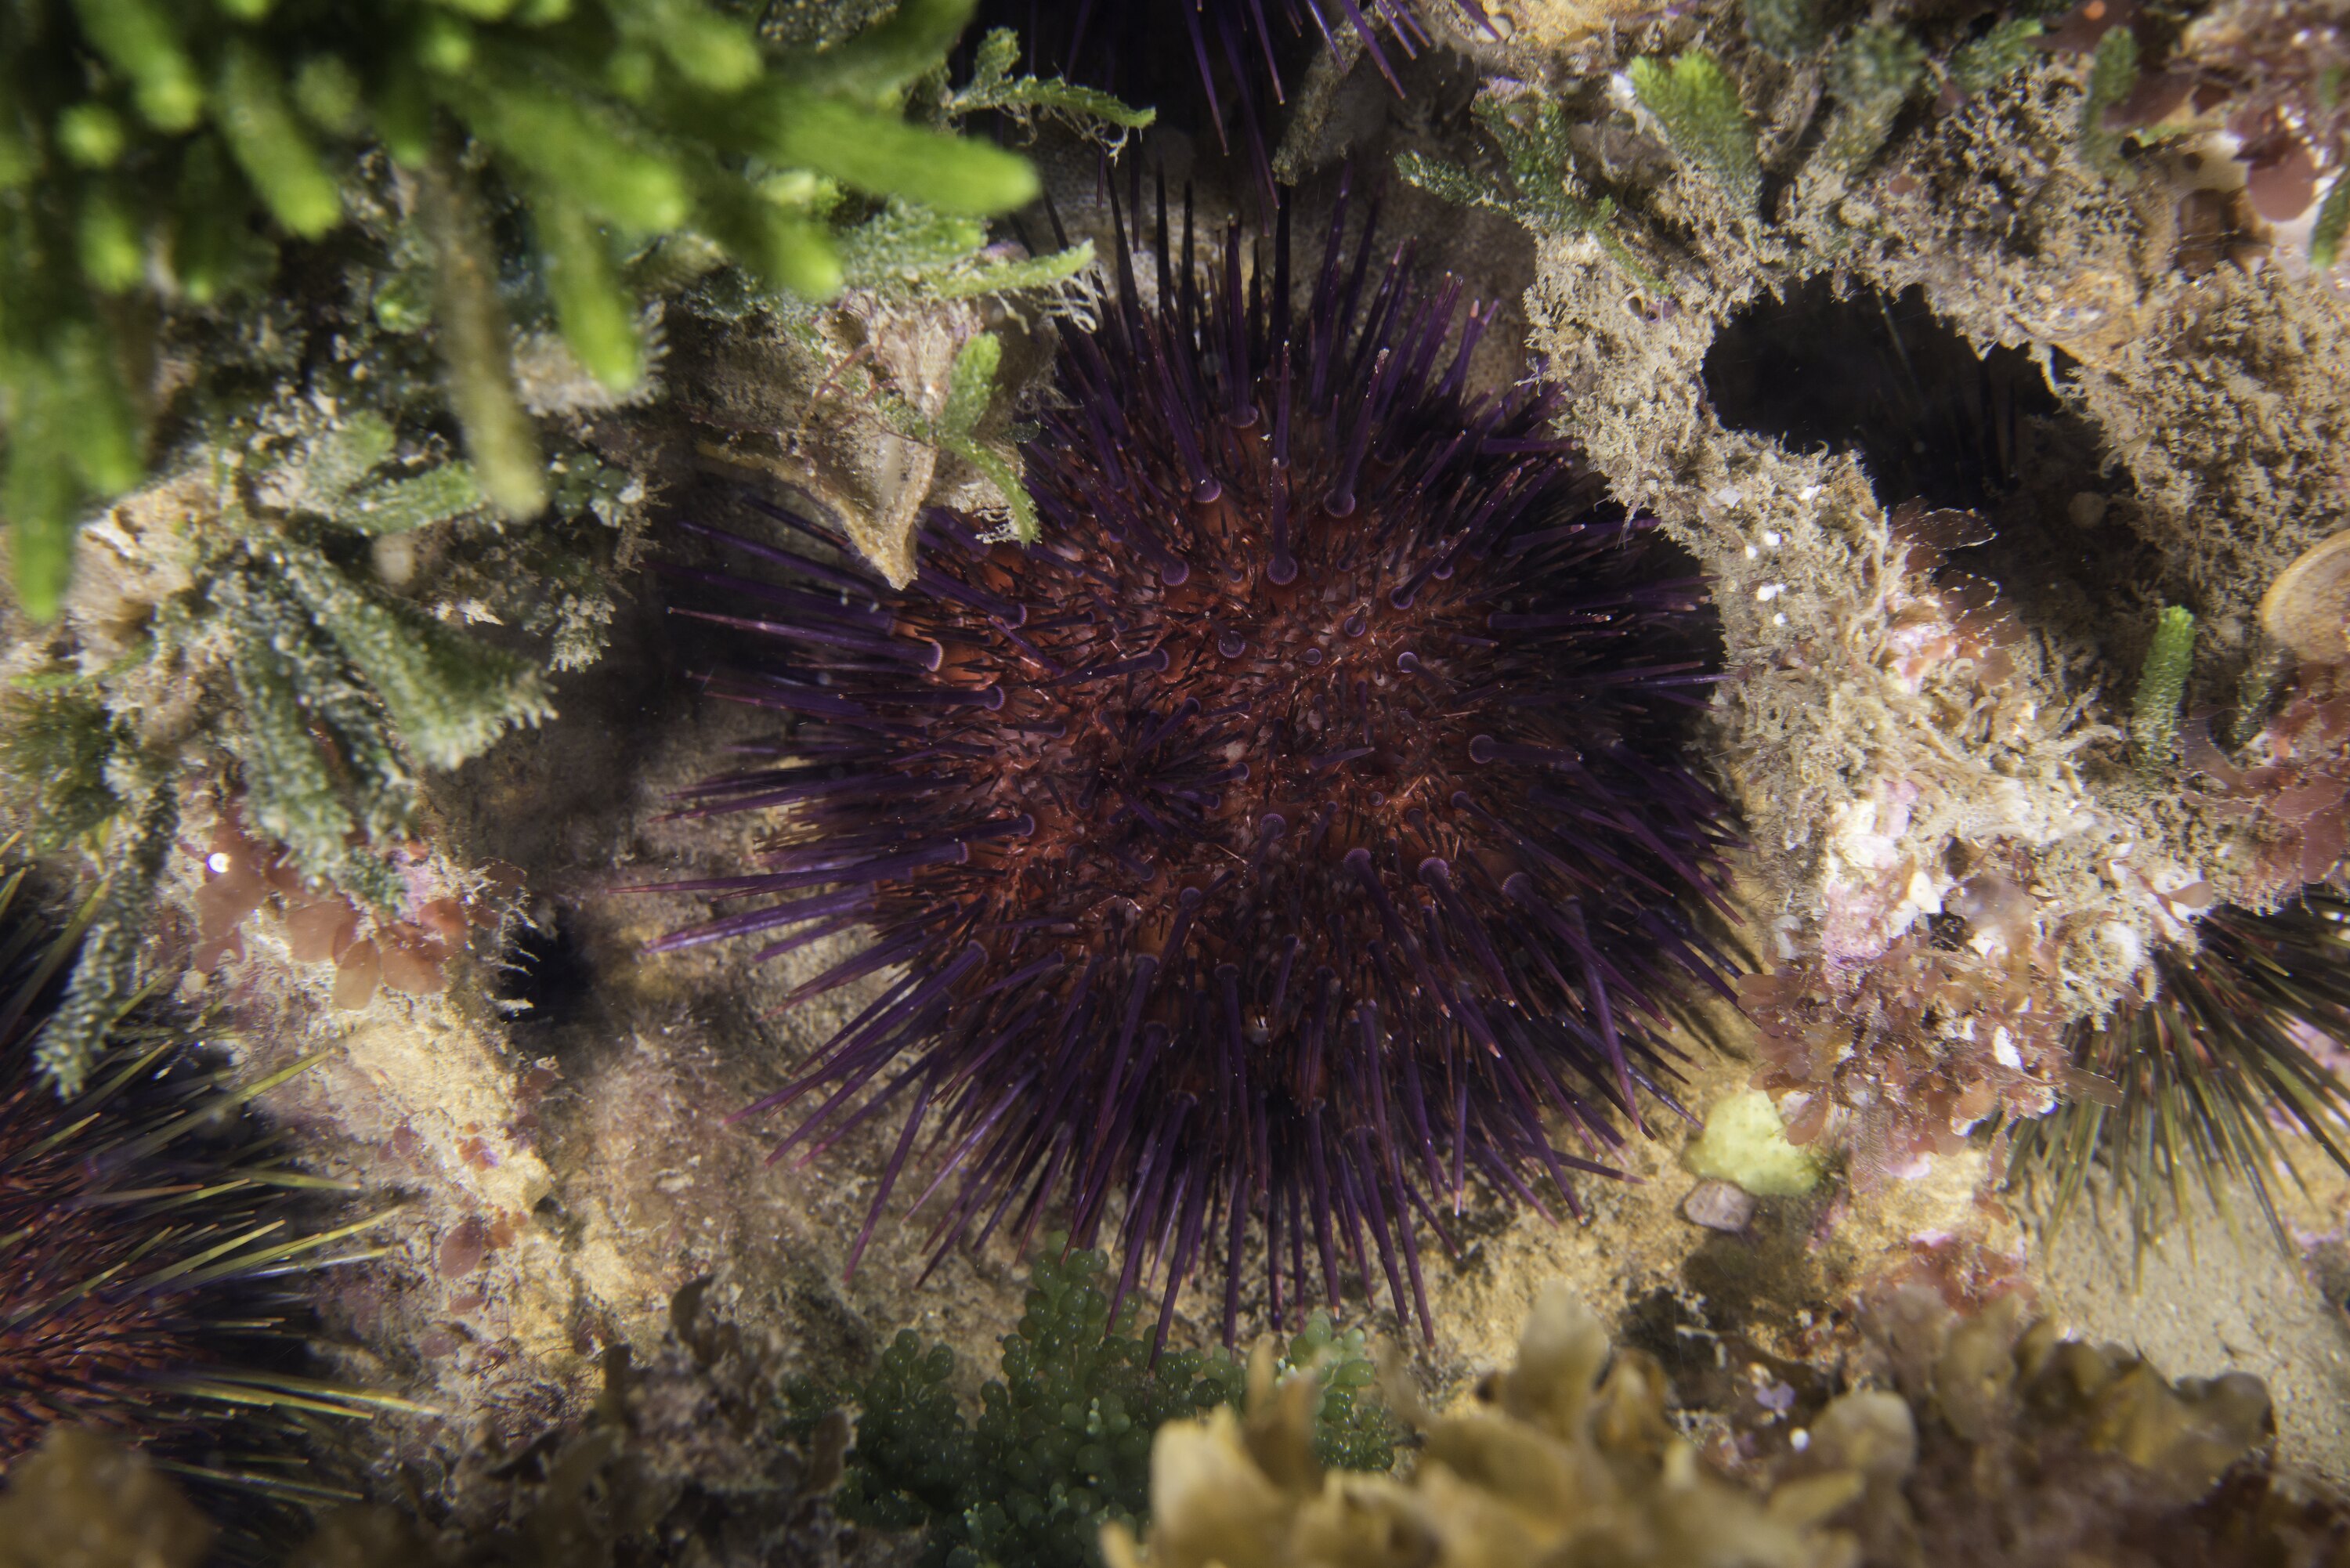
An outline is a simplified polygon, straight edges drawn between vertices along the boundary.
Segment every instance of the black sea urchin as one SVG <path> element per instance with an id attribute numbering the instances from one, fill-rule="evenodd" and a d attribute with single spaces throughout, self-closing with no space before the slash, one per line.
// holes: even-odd
<path id="1" fill-rule="evenodd" d="M 1236 1326 L 1241 1253 L 1253 1222 L 1263 1236 L 1272 1318 L 1313 1287 L 1337 1303 L 1341 1256 L 1383 1272 L 1398 1313 L 1425 1315 L 1415 1231 L 1472 1175 L 1535 1203 L 1532 1180 L 1608 1168 L 1553 1148 L 1544 1117 L 1557 1113 L 1589 1155 L 1622 1141 L 1609 1120 L 1669 1075 L 1659 1008 L 1694 979 L 1722 986 L 1720 961 L 1688 913 L 1711 898 L 1725 807 L 1684 760 L 1686 713 L 1706 691 L 1703 586 L 1661 561 L 1649 521 L 1593 505 L 1594 484 L 1548 431 L 1547 395 L 1465 389 L 1479 311 L 1451 344 L 1459 286 L 1423 289 L 1402 246 L 1376 269 L 1371 223 L 1348 244 L 1343 194 L 1317 266 L 1293 302 L 1287 213 L 1258 267 L 1235 227 L 1207 269 L 1169 245 L 1164 198 L 1140 279 L 1119 220 L 1116 287 L 1093 330 L 1069 332 L 1025 469 L 1046 537 L 1023 553 L 933 512 L 924 562 L 909 590 L 696 524 L 692 530 L 800 579 L 787 587 L 694 570 L 678 576 L 756 603 L 752 614 L 691 613 L 767 639 L 764 663 L 712 678 L 713 691 L 794 716 L 778 763 L 691 790 L 690 813 L 785 809 L 761 872 L 669 889 L 791 898 L 674 933 L 660 948 L 768 933 L 767 958 L 862 924 L 873 943 L 793 993 L 803 998 L 897 966 L 895 978 L 761 1111 L 825 1096 L 776 1152 L 827 1145 L 889 1106 L 904 1116 L 858 1252 L 927 1126 L 943 1150 L 929 1196 L 959 1180 L 938 1224 L 939 1249 L 992 1231 L 1015 1203 L 1023 1239 L 1055 1194 L 1080 1246 L 1109 1223 L 1124 1246 L 1118 1294 L 1163 1275 L 1166 1314 L 1205 1247 L 1225 1253 L 1224 1330 Z"/>
<path id="2" fill-rule="evenodd" d="M 2224 906 L 2199 921 L 2196 950 L 2165 950 L 2157 956 L 2158 992 L 2151 1000 L 2124 1006 L 2104 1023 L 2083 1023 L 2074 1030 L 2074 1063 L 2101 1091 L 2018 1127 L 2011 1170 L 2038 1187 L 2051 1224 L 2075 1202 L 2094 1166 L 2103 1163 L 2129 1210 L 2134 1234 L 2142 1246 L 2182 1207 L 2190 1182 L 2226 1214 L 2231 1186 L 2249 1192 L 2278 1235 L 2286 1233 L 2270 1183 L 2294 1173 L 2290 1152 L 2299 1134 L 2344 1171 L 2350 1172 L 2350 1092 L 2338 1069 L 2350 1055 L 2350 900 L 2314 886 L 2290 905 L 2263 916 Z"/>
<path id="3" fill-rule="evenodd" d="M 62 1102 L 35 1066 L 31 1046 L 77 940 L 19 910 L 22 872 L 0 882 L 0 1470 L 34 1448 L 50 1424 L 103 1428 L 140 1445 L 178 1473 L 253 1492 L 297 1498 L 338 1495 L 307 1479 L 309 1468 L 279 1432 L 307 1414 L 350 1414 L 397 1402 L 301 1376 L 284 1366 L 299 1349 L 298 1311 L 270 1281 L 332 1261 L 333 1245 L 369 1221 L 321 1232 L 304 1226 L 294 1202 L 303 1189 L 331 1186 L 286 1167 L 243 1118 L 243 1106 L 287 1074 L 234 1091 L 187 1063 L 181 1031 L 133 1023 L 118 1027 L 94 1064 L 88 1092 Z"/>

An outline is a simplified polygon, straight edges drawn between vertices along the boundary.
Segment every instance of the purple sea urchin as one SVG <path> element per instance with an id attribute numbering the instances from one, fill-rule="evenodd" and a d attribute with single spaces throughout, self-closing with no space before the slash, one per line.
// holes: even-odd
<path id="1" fill-rule="evenodd" d="M 1173 7 L 1183 16 L 1196 67 L 1214 103 L 1216 70 L 1226 67 L 1243 85 L 1261 68 L 1277 101 L 1283 91 L 1271 13 L 1279 15 L 1293 34 L 1313 33 L 1328 47 L 1338 48 L 1342 38 L 1363 50 L 1391 86 L 1400 84 L 1379 35 L 1384 28 L 1404 57 L 1413 57 L 1431 41 L 1425 13 L 1433 7 L 1415 0 L 1189 0 Z M 1079 5 L 1072 55 L 1080 55 L 1089 28 L 1097 23 L 1096 5 L 1088 0 Z M 1479 0 L 1433 0 L 1479 26 L 1490 26 Z"/>
<path id="2" fill-rule="evenodd" d="M 793 992 L 801 999 L 898 965 L 894 979 L 758 1112 L 823 1097 L 776 1151 L 813 1155 L 889 1106 L 904 1116 L 851 1266 L 928 1127 L 938 1143 L 939 1251 L 1013 1219 L 1024 1239 L 1055 1196 L 1079 1246 L 1111 1226 L 1125 1253 L 1118 1295 L 1163 1277 L 1161 1323 L 1206 1249 L 1225 1254 L 1224 1331 L 1237 1326 L 1242 1255 L 1252 1226 L 1263 1236 L 1271 1317 L 1315 1291 L 1337 1303 L 1342 1259 L 1383 1273 L 1398 1314 L 1426 1318 L 1415 1230 L 1472 1176 L 1538 1206 L 1533 1181 L 1596 1171 L 1644 1090 L 1670 1106 L 1662 1007 L 1695 981 L 1728 988 L 1689 909 L 1712 899 L 1726 808 L 1683 759 L 1685 712 L 1706 691 L 1703 587 L 1663 560 L 1648 520 L 1594 504 L 1595 484 L 1548 431 L 1548 395 L 1466 389 L 1478 310 L 1454 341 L 1458 285 L 1422 288 L 1403 246 L 1376 269 L 1371 223 L 1347 242 L 1344 193 L 1316 267 L 1294 299 L 1286 211 L 1261 265 L 1234 227 L 1216 267 L 1193 271 L 1170 244 L 1163 192 L 1145 284 L 1118 219 L 1116 289 L 1094 330 L 1069 333 L 1025 467 L 1046 540 L 1022 553 L 933 512 L 925 560 L 904 594 L 854 570 L 692 524 L 692 531 L 798 579 L 788 586 L 680 567 L 678 578 L 740 597 L 744 613 L 685 612 L 764 639 L 764 662 L 712 677 L 712 691 L 794 718 L 775 763 L 690 790 L 688 813 L 783 810 L 762 871 L 667 889 L 787 898 L 675 932 L 660 949 L 762 934 L 770 958 L 862 924 L 873 943 Z M 1585 1150 L 1561 1153 L 1544 1128 L 1555 1113 Z"/>
<path id="3" fill-rule="evenodd" d="M 1236 126 L 1251 176 L 1269 202 L 1274 196 L 1274 175 L 1263 129 L 1273 121 L 1268 110 L 1287 99 L 1282 57 L 1294 39 L 1308 39 L 1348 60 L 1366 56 L 1392 89 L 1403 91 L 1397 61 L 1415 58 L 1435 40 L 1438 13 L 1482 32 L 1494 31 L 1481 0 L 1179 0 L 1169 5 L 1133 5 L 1127 0 L 1079 0 L 1055 71 L 1148 103 L 1158 100 L 1143 80 L 1159 60 L 1180 56 L 1195 70 L 1218 140 L 1230 151 L 1228 127 Z M 1026 15 L 1027 33 L 1054 44 L 1052 25 Z"/>
<path id="4" fill-rule="evenodd" d="M 2195 950 L 2163 950 L 2155 956 L 2159 988 L 2151 999 L 2125 1004 L 2107 1021 L 2081 1023 L 2071 1033 L 2076 1067 L 2099 1090 L 2017 1127 L 2011 1172 L 2038 1186 L 2052 1225 L 2078 1199 L 2094 1165 L 2103 1164 L 2129 1210 L 2135 1237 L 2143 1245 L 2182 1209 L 2190 1182 L 2220 1211 L 2229 1212 L 2230 1188 L 2249 1193 L 2277 1236 L 2289 1236 L 2271 1183 L 2301 1179 L 2291 1153 L 2303 1139 L 2339 1168 L 2350 1172 L 2350 1088 L 2341 1070 L 2350 1056 L 2350 901 L 2327 887 L 2313 884 L 2292 903 L 2262 916 L 2225 905 L 2200 919 Z"/>
<path id="5" fill-rule="evenodd" d="M 50 1424 L 107 1428 L 145 1448 L 179 1473 L 253 1492 L 308 1500 L 340 1495 L 316 1483 L 313 1469 L 270 1432 L 303 1414 L 351 1414 L 400 1403 L 294 1374 L 283 1365 L 300 1347 L 299 1312 L 270 1281 L 360 1254 L 329 1257 L 334 1244 L 372 1220 L 320 1232 L 300 1224 L 299 1193 L 333 1185 L 287 1168 L 243 1119 L 243 1105 L 296 1070 L 234 1091 L 187 1064 L 179 1031 L 133 1023 L 115 1030 L 84 1094 L 64 1101 L 36 1070 L 31 1046 L 78 939 L 18 909 L 22 872 L 0 881 L 0 1470 L 31 1450 Z"/>

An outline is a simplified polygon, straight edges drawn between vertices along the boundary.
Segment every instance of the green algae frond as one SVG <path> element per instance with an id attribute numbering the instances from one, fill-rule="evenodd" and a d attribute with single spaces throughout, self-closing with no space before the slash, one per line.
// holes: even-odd
<path id="1" fill-rule="evenodd" d="M 1151 1436 L 1166 1422 L 1241 1404 L 1252 1382 L 1251 1369 L 1224 1351 L 1159 1350 L 1138 1329 L 1131 1302 L 1111 1323 L 1102 1253 L 1078 1250 L 1060 1258 L 1050 1244 L 1035 1266 L 1024 1318 L 1003 1345 L 1000 1378 L 985 1386 L 979 1417 L 967 1421 L 951 1393 L 952 1352 L 903 1331 L 881 1355 L 872 1373 L 836 1397 L 859 1411 L 838 1506 L 847 1519 L 889 1529 L 926 1528 L 931 1558 L 1081 1568 L 1097 1561 L 1093 1544 L 1106 1521 L 1139 1521 L 1146 1512 Z M 1385 1469 L 1398 1435 L 1373 1388 L 1377 1376 L 1359 1330 L 1338 1333 L 1320 1313 L 1278 1353 L 1262 1345 L 1263 1377 L 1307 1373 L 1316 1392 L 1304 1416 L 1315 1462 L 1355 1469 Z M 797 1402 L 804 1410 L 833 1402 L 808 1389 Z"/>
<path id="2" fill-rule="evenodd" d="M 1756 129 L 1740 99 L 1737 85 L 1711 55 L 1693 49 L 1667 62 L 1646 57 L 1634 60 L 1628 70 L 1638 99 L 1655 117 L 1676 152 L 1687 162 L 1703 171 L 1738 212 L 1753 213 L 1762 192 Z"/>
<path id="3" fill-rule="evenodd" d="M 977 110 L 1114 114 L 1124 107 L 1011 75 L 994 41 L 967 99 L 941 101 L 928 124 L 908 118 L 909 92 L 937 72 L 970 17 L 973 0 L 907 0 L 881 24 L 820 51 L 763 33 L 734 10 L 693 0 L 469 0 L 468 5 L 175 6 L 160 0 L 6 0 L 0 19 L 0 493 L 18 600 L 38 619 L 55 615 L 71 566 L 73 528 L 92 506 L 132 488 L 147 474 L 159 412 L 155 365 L 176 314 L 234 310 L 267 290 L 301 245 L 364 227 L 424 258 L 449 392 L 485 495 L 510 518 L 535 515 L 549 499 L 538 439 L 515 386 L 504 292 L 515 269 L 529 275 L 581 368 L 616 394 L 643 384 L 650 348 L 631 264 L 654 246 L 691 238 L 776 292 L 820 299 L 843 284 L 842 238 L 875 202 L 911 203 L 945 215 L 985 216 L 1020 206 L 1039 188 L 1024 158 L 954 133 L 956 117 Z"/>
<path id="4" fill-rule="evenodd" d="M 2162 609 L 2141 671 L 2133 704 L 2130 730 L 2131 756 L 2142 775 L 2158 776 L 2176 758 L 2178 725 L 2192 663 L 2196 628 L 2195 616 L 2183 607 L 2170 606 Z"/>

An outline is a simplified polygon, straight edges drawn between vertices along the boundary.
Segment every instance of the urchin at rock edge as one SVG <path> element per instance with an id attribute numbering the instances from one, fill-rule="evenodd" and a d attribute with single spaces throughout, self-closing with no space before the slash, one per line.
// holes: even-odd
<path id="1" fill-rule="evenodd" d="M 1596 1172 L 1673 1077 L 1667 1009 L 1729 967 L 1693 917 L 1721 896 L 1727 808 L 1699 773 L 1689 722 L 1712 680 L 1704 585 L 1668 560 L 1650 520 L 1597 504 L 1597 485 L 1551 431 L 1552 394 L 1468 389 L 1482 311 L 1416 275 L 1408 244 L 1375 263 L 1377 214 L 1351 226 L 1343 191 L 1327 234 L 1295 279 L 1288 210 L 1269 237 L 1227 229 L 1219 265 L 1196 266 L 1188 200 L 1177 246 L 1160 192 L 1154 234 L 1133 245 L 1118 208 L 1115 286 L 1092 330 L 1066 330 L 1055 398 L 1023 455 L 1046 537 L 1026 551 L 983 538 L 966 517 L 930 513 L 919 574 L 901 593 L 832 555 L 833 536 L 761 498 L 745 503 L 817 549 L 813 554 L 686 522 L 739 566 L 668 568 L 701 618 L 744 634 L 742 663 L 711 676 L 711 691 L 789 718 L 771 762 L 686 791 L 685 814 L 773 813 L 758 869 L 661 886 L 753 904 L 660 940 L 658 950 L 758 935 L 767 959 L 861 927 L 871 942 L 793 992 L 797 1001 L 886 971 L 882 991 L 754 1113 L 816 1102 L 776 1149 L 810 1158 L 885 1112 L 902 1118 L 850 1267 L 929 1131 L 937 1255 L 1011 1222 L 1024 1242 L 1053 1203 L 1081 1246 L 1109 1226 L 1124 1252 L 1117 1293 L 1161 1285 L 1160 1333 L 1203 1253 L 1222 1251 L 1226 1337 L 1237 1328 L 1244 1246 L 1262 1236 L 1269 1314 L 1279 1324 L 1314 1293 L 1336 1305 L 1344 1266 L 1385 1278 L 1396 1312 L 1428 1322 L 1418 1231 L 1439 1237 L 1471 1178 L 1539 1208 L 1536 1182 Z"/>

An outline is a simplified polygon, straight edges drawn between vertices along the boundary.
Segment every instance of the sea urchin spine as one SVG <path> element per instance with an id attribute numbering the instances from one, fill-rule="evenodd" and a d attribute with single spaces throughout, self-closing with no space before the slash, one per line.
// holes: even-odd
<path id="1" fill-rule="evenodd" d="M 1315 38 L 1344 65 L 1364 55 L 1396 93 L 1405 90 L 1388 47 L 1390 43 L 1404 60 L 1416 59 L 1437 37 L 1436 15 L 1451 15 L 1458 25 L 1496 37 L 1503 36 L 1479 0 L 1181 0 L 1167 9 L 1178 14 L 1219 142 L 1229 152 L 1228 124 L 1238 126 L 1248 171 L 1269 207 L 1279 199 L 1264 129 L 1272 119 L 1259 91 L 1267 90 L 1275 106 L 1287 100 L 1279 55 L 1286 47 L 1274 18 L 1284 20 L 1289 36 Z M 1153 48 L 1174 43 L 1161 8 L 1118 0 L 1103 4 L 1080 0 L 1063 57 L 1054 63 L 1053 73 L 1090 80 L 1120 94 L 1141 90 L 1130 78 Z"/>
<path id="2" fill-rule="evenodd" d="M 32 1451 L 51 1425 L 108 1428 L 135 1442 L 176 1473 L 254 1496 L 316 1501 L 347 1495 L 317 1482 L 315 1463 L 296 1445 L 301 1417 L 418 1408 L 395 1398 L 286 1371 L 305 1348 L 305 1314 L 281 1282 L 287 1276 L 377 1256 L 342 1244 L 380 1217 L 319 1231 L 304 1224 L 304 1195 L 339 1185 L 291 1168 L 242 1107 L 307 1065 L 301 1062 L 238 1089 L 197 1066 L 183 1030 L 148 1019 L 117 1023 L 99 1043 L 89 1088 L 63 1101 L 37 1070 L 30 1044 L 49 1017 L 88 919 L 61 932 L 24 906 L 24 871 L 0 878 L 0 1472 Z"/>
<path id="3" fill-rule="evenodd" d="M 1160 1328 L 1204 1251 L 1224 1253 L 1226 1337 L 1237 1324 L 1243 1249 L 1256 1229 L 1274 1322 L 1314 1289 L 1336 1304 L 1343 1261 L 1383 1273 L 1398 1313 L 1428 1321 L 1415 1232 L 1474 1177 L 1538 1206 L 1534 1181 L 1593 1171 L 1670 1074 L 1662 1009 L 1695 979 L 1723 988 L 1721 961 L 1689 917 L 1716 888 L 1724 806 L 1683 760 L 1688 712 L 1707 691 L 1702 584 L 1666 575 L 1648 521 L 1597 506 L 1536 392 L 1467 389 L 1479 311 L 1454 339 L 1458 286 L 1418 286 L 1405 246 L 1375 269 L 1372 219 L 1348 244 L 1344 192 L 1316 269 L 1293 299 L 1287 211 L 1259 265 L 1235 227 L 1209 268 L 1170 244 L 1164 192 L 1142 281 L 1119 214 L 1115 291 L 1094 330 L 1069 332 L 1025 470 L 1047 536 L 1024 553 L 931 513 L 924 564 L 902 594 L 854 569 L 691 524 L 690 530 L 797 579 L 786 585 L 677 566 L 673 576 L 741 599 L 744 613 L 686 612 L 763 638 L 764 662 L 712 679 L 712 691 L 792 716 L 795 738 L 766 766 L 697 785 L 686 812 L 781 811 L 758 873 L 664 886 L 733 898 L 793 895 L 673 933 L 660 949 L 760 934 L 768 958 L 863 925 L 872 943 L 795 992 L 796 1000 L 893 968 L 879 994 L 757 1112 L 820 1098 L 777 1150 L 811 1158 L 889 1106 L 904 1117 L 850 1267 L 928 1127 L 942 1150 L 925 1199 L 955 1184 L 936 1227 L 938 1252 L 1013 1220 L 1024 1240 L 1056 1195 L 1077 1245 L 1111 1225 L 1124 1247 L 1118 1295 L 1163 1279 Z M 1555 1149 L 1544 1119 L 1555 1113 L 1585 1152 Z M 753 506 L 805 535 L 820 531 L 756 500 Z"/>
<path id="4" fill-rule="evenodd" d="M 2350 1173 L 2350 1087 L 2339 1070 L 2350 1035 L 2350 901 L 2324 885 L 2310 885 L 2291 902 L 2265 915 L 2223 905 L 2199 920 L 2195 948 L 2164 947 L 2154 955 L 2158 988 L 2151 998 L 2124 1003 L 2108 1020 L 2082 1020 L 2071 1032 L 2080 1096 L 2015 1128 L 2009 1176 L 2037 1188 L 2045 1224 L 2060 1224 L 2101 1164 L 2128 1211 L 2135 1241 L 2141 1248 L 2188 1210 L 2190 1184 L 2232 1223 L 2231 1191 L 2251 1197 L 2279 1240 L 2293 1244 L 2277 1198 L 2284 1183 L 2303 1184 L 2292 1153 L 2303 1138 L 2339 1169 Z"/>

